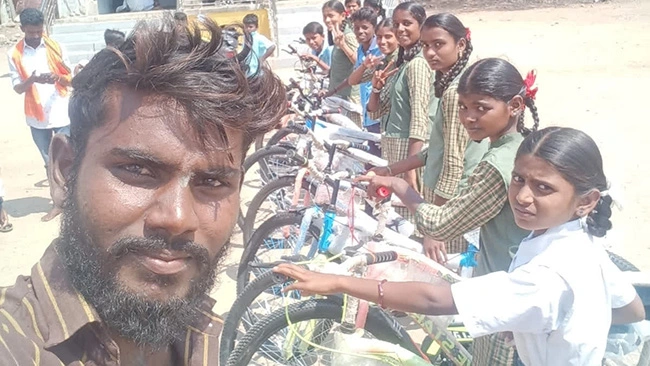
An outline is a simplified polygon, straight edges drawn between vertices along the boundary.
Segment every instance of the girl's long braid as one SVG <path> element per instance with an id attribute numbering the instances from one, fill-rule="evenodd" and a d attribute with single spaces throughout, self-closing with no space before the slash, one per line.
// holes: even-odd
<path id="1" fill-rule="evenodd" d="M 471 41 L 466 39 L 466 46 L 461 57 L 458 59 L 449 72 L 443 75 L 443 73 L 436 70 L 435 77 L 434 87 L 435 97 L 440 98 L 444 92 L 449 86 L 454 79 L 460 75 L 463 70 L 467 65 L 471 54 L 473 50 L 473 47 Z"/>
<path id="2" fill-rule="evenodd" d="M 537 108 L 533 99 L 525 96 L 524 98 L 524 102 L 527 108 L 530 109 L 533 120 L 533 124 L 532 128 L 527 128 L 525 125 L 525 111 L 522 111 L 518 118 L 517 125 L 517 131 L 521 133 L 524 136 L 526 136 L 532 132 L 537 131 L 539 124 L 539 117 Z"/>
<path id="3" fill-rule="evenodd" d="M 422 46 L 419 41 L 417 43 L 412 46 L 409 50 L 410 51 L 405 51 L 403 47 L 399 46 L 398 57 L 396 63 L 396 67 L 400 67 L 403 63 L 411 61 L 421 50 Z"/>

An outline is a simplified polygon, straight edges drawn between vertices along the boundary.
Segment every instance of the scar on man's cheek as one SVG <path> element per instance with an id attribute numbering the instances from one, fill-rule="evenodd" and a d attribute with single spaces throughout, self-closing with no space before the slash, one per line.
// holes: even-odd
<path id="1" fill-rule="evenodd" d="M 211 205 L 213 208 L 213 219 L 215 222 L 218 218 L 218 214 L 220 207 L 220 201 L 215 201 L 211 203 Z"/>

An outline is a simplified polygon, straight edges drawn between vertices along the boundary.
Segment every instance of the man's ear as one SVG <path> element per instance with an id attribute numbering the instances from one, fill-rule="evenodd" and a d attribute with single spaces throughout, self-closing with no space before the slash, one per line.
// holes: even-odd
<path id="1" fill-rule="evenodd" d="M 593 190 L 578 199 L 576 210 L 576 217 L 582 217 L 587 215 L 594 210 L 599 201 L 601 197 L 600 192 L 596 190 Z"/>
<path id="2" fill-rule="evenodd" d="M 55 134 L 51 143 L 49 152 L 50 160 L 48 167 L 48 177 L 50 188 L 50 193 L 55 207 L 62 208 L 67 194 L 67 190 L 66 185 L 70 177 L 74 160 L 74 154 L 69 137 L 63 134 Z"/>

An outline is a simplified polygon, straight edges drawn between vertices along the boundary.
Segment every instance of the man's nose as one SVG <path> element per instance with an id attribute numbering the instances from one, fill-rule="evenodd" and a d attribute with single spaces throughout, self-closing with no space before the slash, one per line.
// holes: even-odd
<path id="1" fill-rule="evenodd" d="M 172 238 L 184 235 L 190 235 L 196 231 L 199 226 L 199 219 L 195 209 L 196 202 L 191 187 L 187 184 L 183 184 L 182 179 L 178 179 L 168 183 L 158 194 L 154 203 L 147 214 L 145 221 L 145 230 L 150 234 L 168 238 Z"/>

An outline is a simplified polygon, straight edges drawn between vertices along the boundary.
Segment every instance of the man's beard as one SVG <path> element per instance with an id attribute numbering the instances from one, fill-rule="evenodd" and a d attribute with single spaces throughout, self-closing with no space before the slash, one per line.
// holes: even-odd
<path id="1" fill-rule="evenodd" d="M 216 273 L 228 250 L 229 242 L 224 245 L 215 258 L 211 260 L 205 248 L 191 241 L 171 242 L 159 238 L 129 237 L 123 238 L 112 244 L 106 251 L 101 249 L 92 237 L 89 230 L 84 227 L 76 200 L 74 189 L 69 189 L 63 212 L 60 236 L 56 248 L 72 284 L 97 311 L 101 319 L 110 329 L 122 337 L 133 341 L 140 346 L 145 345 L 158 349 L 166 347 L 185 336 L 188 326 L 193 324 L 199 314 L 199 307 L 204 297 L 216 283 Z M 181 251 L 190 255 L 198 268 L 198 275 L 192 279 L 186 296 L 172 298 L 166 301 L 154 300 L 126 288 L 117 280 L 118 260 L 129 253 L 165 249 Z M 162 286 L 170 279 L 161 276 L 151 277 L 157 283 Z"/>

